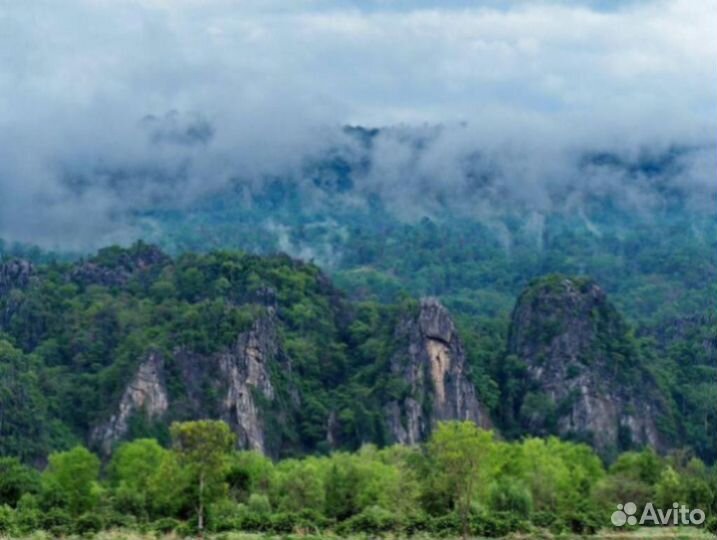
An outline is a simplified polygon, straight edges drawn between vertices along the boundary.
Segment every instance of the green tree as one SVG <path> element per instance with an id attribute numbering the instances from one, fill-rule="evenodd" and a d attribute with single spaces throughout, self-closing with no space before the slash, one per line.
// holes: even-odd
<path id="1" fill-rule="evenodd" d="M 150 481 L 159 469 L 167 452 L 153 439 L 139 439 L 134 441 L 122 444 L 115 452 L 108 467 L 118 509 L 123 512 L 130 512 L 147 518 L 151 503 L 150 492 Z"/>
<path id="2" fill-rule="evenodd" d="M 452 421 L 439 424 L 433 434 L 428 444 L 428 450 L 437 469 L 451 487 L 454 495 L 454 505 L 460 517 L 463 538 L 467 538 L 469 531 L 469 517 L 474 498 L 477 485 L 486 468 L 486 463 L 493 440 L 491 432 L 483 431 L 470 421 Z"/>
<path id="3" fill-rule="evenodd" d="M 173 423 L 170 429 L 175 450 L 178 454 L 182 463 L 189 469 L 195 480 L 196 490 L 196 500 L 197 524 L 199 532 L 203 534 L 205 518 L 205 506 L 219 496 L 225 487 L 224 478 L 225 455 L 233 445 L 235 438 L 228 425 L 221 421 L 202 420 L 197 421 L 178 423 Z"/>
<path id="4" fill-rule="evenodd" d="M 0 505 L 7 505 L 15 507 L 23 494 L 33 494 L 39 492 L 40 488 L 40 476 L 37 471 L 21 463 L 18 458 L 10 457 L 0 457 Z"/>
<path id="5" fill-rule="evenodd" d="M 49 464 L 43 475 L 43 491 L 46 497 L 58 501 L 67 508 L 72 515 L 77 516 L 94 508 L 98 501 L 100 493 L 100 488 L 97 482 L 100 468 L 99 458 L 84 447 L 78 446 L 66 452 L 52 453 L 49 457 Z"/>

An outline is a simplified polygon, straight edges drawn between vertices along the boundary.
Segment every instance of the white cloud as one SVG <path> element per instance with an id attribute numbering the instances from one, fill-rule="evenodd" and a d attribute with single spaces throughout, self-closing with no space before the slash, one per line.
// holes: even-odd
<path id="1" fill-rule="evenodd" d="M 0 3 L 0 236 L 40 242 L 81 245 L 115 238 L 118 215 L 170 196 L 181 200 L 221 185 L 238 173 L 253 178 L 297 168 L 305 154 L 316 152 L 334 139 L 333 129 L 345 123 L 371 125 L 468 123 L 468 128 L 447 130 L 418 164 L 408 163 L 389 141 L 375 172 L 365 183 L 390 193 L 400 187 L 381 185 L 389 180 L 404 184 L 406 166 L 418 167 L 422 181 L 447 197 L 466 183 L 458 162 L 478 147 L 495 156 L 514 155 L 511 176 L 534 195 L 564 166 L 559 161 L 548 167 L 540 155 L 562 156 L 577 149 L 618 149 L 629 154 L 647 146 L 715 145 L 717 66 L 717 1 L 569 2 L 483 2 L 389 2 L 139 0 L 121 3 L 104 0 L 37 1 Z M 140 120 L 150 113 L 160 117 L 173 109 L 187 119 L 197 115 L 214 125 L 214 136 L 207 145 L 151 145 Z M 60 180 L 62 171 L 84 176 L 93 185 L 78 194 Z M 143 174 L 150 169 L 184 177 L 170 189 Z M 109 179 L 97 172 L 115 166 L 133 171 L 129 178 Z M 107 185 L 124 181 L 121 199 Z M 694 165 L 695 177 L 705 178 L 705 165 Z M 704 181 L 690 178 L 684 184 L 703 186 Z"/>

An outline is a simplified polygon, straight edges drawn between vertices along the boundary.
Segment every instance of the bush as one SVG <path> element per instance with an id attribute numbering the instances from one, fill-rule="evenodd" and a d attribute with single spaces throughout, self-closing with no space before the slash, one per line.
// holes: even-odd
<path id="1" fill-rule="evenodd" d="M 51 533 L 52 536 L 64 536 L 70 533 L 72 528 L 72 519 L 68 512 L 63 509 L 54 507 L 45 513 L 42 520 L 42 525 L 43 529 Z"/>
<path id="2" fill-rule="evenodd" d="M 522 520 L 518 517 L 508 512 L 492 512 L 494 513 L 472 516 L 470 525 L 472 534 L 493 538 L 502 537 L 510 533 L 520 531 L 529 531 L 531 527 L 529 523 Z"/>
<path id="3" fill-rule="evenodd" d="M 414 514 L 411 514 L 403 518 L 403 531 L 407 536 L 411 536 L 417 533 L 427 532 L 431 530 L 432 525 L 430 516 L 422 513 L 418 513 Z"/>
<path id="4" fill-rule="evenodd" d="M 334 521 L 326 517 L 321 513 L 312 509 L 304 509 L 297 514 L 297 527 L 315 532 L 328 528 L 335 523 Z"/>
<path id="5" fill-rule="evenodd" d="M 115 510 L 110 510 L 105 512 L 101 515 L 104 526 L 107 529 L 116 528 L 131 529 L 133 530 L 138 528 L 137 518 L 133 515 L 129 514 L 124 514 Z"/>
<path id="6" fill-rule="evenodd" d="M 161 518 L 155 521 L 150 524 L 149 529 L 153 532 L 162 534 L 166 534 L 177 530 L 181 523 L 179 520 L 169 517 L 164 517 L 166 518 Z"/>
<path id="7" fill-rule="evenodd" d="M 196 536 L 197 532 L 197 524 L 193 522 L 181 522 L 175 527 L 175 532 L 178 536 L 183 537 L 191 537 Z"/>
<path id="8" fill-rule="evenodd" d="M 0 534 L 4 534 L 8 536 L 13 535 L 16 531 L 16 527 L 15 512 L 10 506 L 6 505 L 0 505 Z"/>
<path id="9" fill-rule="evenodd" d="M 536 511 L 531 516 L 531 522 L 537 527 L 549 529 L 555 522 L 559 519 L 557 515 L 551 512 L 547 511 Z"/>
<path id="10" fill-rule="evenodd" d="M 586 511 L 575 511 L 566 516 L 565 521 L 570 530 L 574 533 L 582 535 L 591 535 L 597 532 L 603 524 L 600 519 L 595 513 Z"/>
<path id="11" fill-rule="evenodd" d="M 241 517 L 246 511 L 244 506 L 228 499 L 222 499 L 211 505 L 208 510 L 208 525 L 209 529 L 216 532 L 232 530 L 238 528 Z"/>
<path id="12" fill-rule="evenodd" d="M 79 516 L 74 523 L 74 531 L 78 534 L 86 534 L 99 532 L 105 527 L 101 517 L 97 514 L 93 512 L 86 512 Z"/>
<path id="13" fill-rule="evenodd" d="M 453 536 L 461 533 L 461 526 L 459 516 L 454 513 L 450 513 L 432 519 L 430 525 L 431 532 L 439 536 Z"/>
<path id="14" fill-rule="evenodd" d="M 20 533 L 26 534 L 37 530 L 41 528 L 42 518 L 42 513 L 39 508 L 37 500 L 35 496 L 29 494 L 25 494 L 19 499 L 15 513 L 17 526 Z"/>
<path id="15" fill-rule="evenodd" d="M 255 493 L 250 496 L 248 501 L 247 506 L 250 512 L 255 514 L 266 515 L 271 513 L 271 505 L 267 496 L 265 495 Z"/>
<path id="16" fill-rule="evenodd" d="M 395 514 L 378 506 L 372 506 L 365 509 L 360 513 L 342 522 L 336 529 L 339 534 L 363 533 L 374 534 L 378 534 L 398 529 L 400 524 L 399 520 Z"/>
<path id="17" fill-rule="evenodd" d="M 296 514 L 289 512 L 282 512 L 271 515 L 269 521 L 269 528 L 272 533 L 279 534 L 287 534 L 293 532 L 299 520 Z"/>
<path id="18" fill-rule="evenodd" d="M 271 525 L 269 514 L 257 514 L 250 512 L 242 514 L 237 523 L 237 528 L 244 531 L 255 532 L 261 532 L 269 530 Z"/>
<path id="19" fill-rule="evenodd" d="M 706 530 L 716 535 L 717 535 L 717 516 L 712 516 L 706 520 L 705 525 Z"/>
<path id="20" fill-rule="evenodd" d="M 491 510 L 495 512 L 508 512 L 526 519 L 529 517 L 532 509 L 532 497 L 529 491 L 524 485 L 513 479 L 509 478 L 503 478 L 493 483 L 490 488 L 488 505 Z"/>

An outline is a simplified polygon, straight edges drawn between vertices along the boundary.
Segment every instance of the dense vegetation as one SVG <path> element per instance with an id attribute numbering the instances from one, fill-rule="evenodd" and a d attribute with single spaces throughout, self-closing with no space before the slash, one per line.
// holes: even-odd
<path id="1" fill-rule="evenodd" d="M 505 442 L 467 422 L 442 423 L 425 446 L 417 447 L 392 446 L 382 449 L 367 444 L 353 454 L 344 452 L 273 462 L 259 453 L 233 451 L 230 429 L 220 422 L 198 421 L 172 425 L 172 447 L 165 448 L 152 439 L 140 439 L 121 445 L 106 464 L 82 446 L 50 455 L 48 466 L 41 473 L 12 458 L 0 458 L 0 534 L 25 534 L 38 529 L 48 530 L 53 536 L 123 527 L 145 531 L 191 533 L 199 529 L 213 531 L 240 530 L 280 534 L 334 532 L 342 535 L 359 532 L 377 535 L 389 532 L 411 535 L 426 532 L 441 536 L 466 534 L 496 537 L 515 531 L 589 534 L 608 527 L 616 501 L 654 502 L 657 507 L 670 508 L 675 501 L 707 512 L 706 526 L 715 529 L 717 475 L 699 460 L 678 452 L 664 458 L 649 450 L 622 454 L 608 469 L 589 447 L 554 439 L 527 438 L 519 442 Z"/>
<path id="2" fill-rule="evenodd" d="M 403 382 L 388 375 L 387 362 L 401 344 L 393 341 L 396 321 L 417 308 L 409 297 L 388 306 L 374 301 L 350 302 L 314 265 L 302 263 L 285 256 L 262 257 L 237 253 L 186 254 L 172 260 L 154 247 L 139 243 L 129 249 L 108 248 L 79 263 L 53 262 L 33 268 L 25 286 L 11 287 L 0 296 L 0 396 L 3 406 L 0 454 L 20 457 L 24 461 L 42 463 L 48 452 L 87 442 L 90 431 L 111 415 L 137 366 L 150 350 L 169 354 L 183 349 L 205 357 L 226 348 L 259 317 L 272 310 L 279 320 L 282 348 L 292 363 L 292 371 L 278 370 L 275 376 L 277 391 L 284 401 L 299 394 L 302 406 L 285 420 L 270 426 L 271 436 L 285 441 L 280 454 L 290 456 L 331 450 L 326 437 L 327 419 L 334 413 L 340 427 L 332 446 L 356 451 L 367 440 L 382 446 L 390 442 L 384 430 L 382 404 L 406 391 Z M 714 364 L 713 322 L 698 320 L 676 330 L 661 342 L 650 336 L 637 337 L 616 312 L 609 315 L 625 327 L 619 342 L 605 345 L 629 352 L 621 376 L 629 377 L 638 364 L 651 372 L 668 401 L 670 417 L 679 423 L 665 423 L 674 445 L 688 448 L 710 464 L 716 456 L 714 430 L 717 423 L 717 369 Z M 478 392 L 504 436 L 518 437 L 531 430 L 513 414 L 525 395 L 525 365 L 506 351 L 508 320 L 464 315 L 457 320 Z M 169 420 L 187 420 L 197 416 L 170 365 L 167 386 L 174 406 Z M 130 424 L 129 438 L 152 436 L 165 443 L 170 439 L 166 423 L 153 424 L 136 417 Z M 203 414 L 211 415 L 216 399 L 206 381 L 196 381 L 200 392 L 205 396 Z"/>
<path id="3" fill-rule="evenodd" d="M 157 209 L 138 214 L 136 223 L 174 258 L 140 242 L 127 249 L 112 247 L 85 258 L 0 241 L 0 263 L 23 259 L 36 264 L 26 277 L 0 275 L 0 523 L 0 534 L 25 534 L 41 528 L 54 535 L 123 527 L 158 532 L 224 531 L 370 533 L 500 536 L 512 531 L 591 532 L 607 525 L 616 501 L 654 502 L 668 507 L 674 500 L 707 510 L 714 528 L 717 445 L 717 224 L 712 214 L 692 210 L 684 195 L 659 186 L 661 164 L 622 164 L 631 180 L 644 181 L 660 203 L 640 213 L 607 196 L 583 200 L 578 209 L 535 214 L 500 204 L 491 215 L 473 216 L 454 211 L 454 201 L 433 201 L 432 213 L 414 209 L 399 220 L 387 201 L 371 195 L 355 206 L 353 165 L 338 161 L 307 169 L 311 191 L 289 180 L 272 180 L 250 194 L 242 183 L 181 210 Z M 553 438 L 524 438 L 533 431 L 516 411 L 532 416 L 546 408 L 530 396 L 525 363 L 507 351 L 511 309 L 525 288 L 558 280 L 549 274 L 591 275 L 608 293 L 619 310 L 597 316 L 620 325 L 620 340 L 602 345 L 624 360 L 617 378 L 638 384 L 644 374 L 655 381 L 668 409 L 660 420 L 675 449 L 668 456 L 625 446 L 622 454 L 598 457 L 590 447 Z M 152 350 L 167 356 L 184 350 L 203 358 L 229 348 L 238 335 L 270 312 L 277 317 L 282 353 L 291 359 L 292 370 L 271 369 L 279 401 L 288 402 L 300 395 L 301 408 L 269 426 L 270 437 L 285 441 L 277 463 L 257 453 L 231 451 L 231 435 L 215 425 L 182 422 L 197 417 L 172 364 L 166 385 L 175 406 L 164 423 L 133 417 L 124 443 L 102 462 L 92 452 L 99 448 L 88 434 L 111 414 L 139 363 Z M 497 436 L 460 424 L 444 425 L 424 447 L 389 447 L 381 409 L 386 400 L 406 394 L 405 383 L 386 374 L 389 360 L 398 348 L 392 328 L 417 308 L 415 297 L 436 294 L 455 316 L 478 393 L 495 423 Z M 208 417 L 217 399 L 206 380 L 198 380 Z M 327 418 L 335 418 L 339 427 L 331 444 L 327 439 Z M 555 418 L 546 413 L 540 433 L 551 433 Z M 559 194 L 554 207 L 565 207 L 570 194 Z M 277 251 L 319 264 L 301 263 Z"/>

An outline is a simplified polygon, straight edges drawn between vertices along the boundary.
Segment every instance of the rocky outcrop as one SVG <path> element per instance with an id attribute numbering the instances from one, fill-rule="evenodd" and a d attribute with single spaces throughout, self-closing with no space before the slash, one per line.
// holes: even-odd
<path id="1" fill-rule="evenodd" d="M 221 376 L 227 385 L 221 407 L 223 419 L 233 427 L 237 435 L 239 447 L 270 453 L 267 444 L 263 411 L 257 401 L 257 396 L 271 403 L 276 397 L 270 374 L 270 364 L 278 360 L 280 355 L 274 318 L 262 318 L 257 321 L 251 330 L 240 335 L 235 345 L 231 350 L 219 355 L 218 365 Z M 283 368 L 290 368 L 286 359 L 283 363 Z"/>
<path id="2" fill-rule="evenodd" d="M 120 400 L 117 410 L 106 423 L 96 428 L 91 435 L 92 439 L 101 445 L 103 453 L 110 454 L 113 445 L 127 434 L 131 418 L 136 414 L 142 414 L 151 420 L 157 420 L 164 416 L 169 406 L 169 400 L 165 384 L 164 359 L 158 352 L 150 352 L 145 360 L 140 365 L 133 379 L 127 386 Z"/>
<path id="3" fill-rule="evenodd" d="M 489 416 L 484 406 L 480 403 L 470 376 L 464 350 L 448 311 L 434 298 L 422 299 L 418 314 L 401 320 L 395 332 L 395 341 L 404 345 L 395 352 L 390 361 L 390 376 L 404 382 L 408 390 L 403 398 L 388 402 L 384 409 L 388 430 L 393 441 L 404 444 L 415 444 L 426 439 L 437 422 L 443 420 L 470 420 L 483 427 L 490 427 Z"/>
<path id="4" fill-rule="evenodd" d="M 138 243 L 130 249 L 108 248 L 100 251 L 97 257 L 78 264 L 70 275 L 72 280 L 83 285 L 99 285 L 107 287 L 120 287 L 129 282 L 131 278 L 139 273 L 148 271 L 152 269 L 158 269 L 164 264 L 168 263 L 171 259 L 156 246 Z"/>
<path id="5" fill-rule="evenodd" d="M 0 298 L 14 288 L 23 289 L 30 285 L 30 281 L 35 272 L 34 266 L 26 260 L 17 259 L 1 264 L 0 265 Z"/>
<path id="6" fill-rule="evenodd" d="M 127 435 L 132 415 L 140 414 L 153 421 L 190 420 L 210 417 L 220 418 L 228 423 L 236 434 L 239 448 L 257 450 L 270 455 L 277 455 L 281 442 L 267 435 L 266 414 L 270 411 L 274 418 L 281 418 L 285 412 L 277 402 L 277 392 L 272 381 L 272 365 L 285 373 L 291 370 L 290 362 L 281 349 L 274 315 L 270 309 L 267 316 L 257 319 L 250 329 L 239 334 L 233 346 L 218 353 L 204 356 L 178 347 L 166 361 L 159 353 L 150 353 L 140 365 L 134 377 L 124 390 L 116 411 L 107 422 L 93 430 L 92 439 L 105 453 L 109 453 L 113 445 Z M 179 390 L 170 396 L 167 387 L 170 379 Z"/>
<path id="7" fill-rule="evenodd" d="M 623 319 L 610 303 L 602 289 L 591 280 L 551 276 L 535 281 L 520 297 L 513 312 L 507 351 L 525 363 L 529 377 L 528 389 L 519 414 L 524 427 L 529 431 L 541 435 L 556 432 L 560 435 L 588 441 L 605 453 L 636 444 L 661 448 L 662 441 L 656 426 L 656 419 L 663 408 L 659 392 L 628 336 L 628 329 Z"/>
<path id="8" fill-rule="evenodd" d="M 21 306 L 23 302 L 23 296 L 22 291 L 30 286 L 35 275 L 35 267 L 27 260 L 16 259 L 0 264 L 0 329 L 5 328 L 9 323 L 11 319 Z"/>

